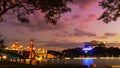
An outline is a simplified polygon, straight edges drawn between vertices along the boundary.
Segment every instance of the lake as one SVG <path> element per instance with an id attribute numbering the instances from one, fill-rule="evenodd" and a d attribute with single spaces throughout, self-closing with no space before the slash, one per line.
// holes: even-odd
<path id="1" fill-rule="evenodd" d="M 114 65 L 120 65 L 120 58 L 103 58 L 105 57 L 97 59 L 93 58 L 89 58 L 79 59 L 64 59 L 54 60 L 50 60 L 50 63 L 66 63 L 70 64 L 68 63 L 79 64 L 88 65 L 88 67 L 89 68 L 90 65 L 92 64 L 96 64 L 97 66 L 97 68 L 105 68 L 105 66 Z"/>

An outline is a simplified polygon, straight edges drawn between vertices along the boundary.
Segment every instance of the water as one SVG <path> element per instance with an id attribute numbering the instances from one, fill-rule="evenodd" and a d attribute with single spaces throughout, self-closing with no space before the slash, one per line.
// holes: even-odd
<path id="1" fill-rule="evenodd" d="M 83 65 L 87 65 L 88 67 L 89 68 L 90 65 L 95 63 L 94 60 L 95 59 L 88 58 L 86 59 L 81 60 Z"/>
<path id="2" fill-rule="evenodd" d="M 97 66 L 97 68 L 105 68 L 106 66 L 113 65 L 120 65 L 120 59 L 96 59 L 90 58 L 86 58 L 84 59 L 74 59 L 60 60 L 53 60 L 49 62 L 54 63 L 66 63 L 70 64 L 68 63 L 78 64 L 87 65 L 88 67 L 89 68 L 90 65 L 92 64 L 96 64 Z"/>

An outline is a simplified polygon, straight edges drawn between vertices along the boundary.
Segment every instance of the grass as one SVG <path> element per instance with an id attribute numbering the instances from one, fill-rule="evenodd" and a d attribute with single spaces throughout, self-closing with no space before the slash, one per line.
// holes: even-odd
<path id="1" fill-rule="evenodd" d="M 32 65 L 26 64 L 16 63 L 4 61 L 0 61 L 0 68 L 86 68 L 88 67 L 84 65 L 74 64 L 50 64 L 36 65 Z"/>

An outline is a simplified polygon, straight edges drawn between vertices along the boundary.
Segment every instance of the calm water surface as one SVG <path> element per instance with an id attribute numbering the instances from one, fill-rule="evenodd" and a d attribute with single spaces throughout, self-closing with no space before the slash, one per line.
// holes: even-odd
<path id="1" fill-rule="evenodd" d="M 71 63 L 76 64 L 81 64 L 89 66 L 87 67 L 90 68 L 88 67 L 92 64 L 96 64 L 97 66 L 97 68 L 105 68 L 105 66 L 114 65 L 120 65 L 120 59 L 95 59 L 91 58 L 88 58 L 84 59 L 79 59 L 73 60 L 75 59 L 62 60 L 53 60 L 49 62 L 53 63 L 51 62 L 56 63 L 69 63 L 67 64 Z"/>

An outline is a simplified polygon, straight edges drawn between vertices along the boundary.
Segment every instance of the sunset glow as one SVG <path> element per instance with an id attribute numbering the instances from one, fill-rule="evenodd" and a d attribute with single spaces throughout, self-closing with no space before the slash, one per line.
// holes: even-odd
<path id="1" fill-rule="evenodd" d="M 120 25 L 120 19 L 114 22 L 110 22 L 109 24 L 102 23 L 104 22 L 100 20 L 97 20 L 100 15 L 101 15 L 103 11 L 101 7 L 100 8 L 98 2 L 101 0 L 74 0 L 74 3 L 71 3 L 67 5 L 72 8 L 72 11 L 64 14 L 62 16 L 58 22 L 57 25 L 53 25 L 49 23 L 47 24 L 45 20 L 44 19 L 44 14 L 36 11 L 32 16 L 31 14 L 29 18 L 31 22 L 29 24 L 25 24 L 18 22 L 14 15 L 4 15 L 3 18 L 5 19 L 3 23 L 2 21 L 0 24 L 0 34 L 2 34 L 6 37 L 5 40 L 7 45 L 10 46 L 11 46 L 14 41 L 18 39 L 19 43 L 25 46 L 27 46 L 29 45 L 29 41 L 32 37 L 33 38 L 35 43 L 34 46 L 37 47 L 53 50 L 57 50 L 60 51 L 64 49 L 69 48 L 82 47 L 84 42 L 88 42 L 94 40 L 96 40 L 106 42 L 106 45 L 107 47 L 112 46 L 120 46 Z"/>

